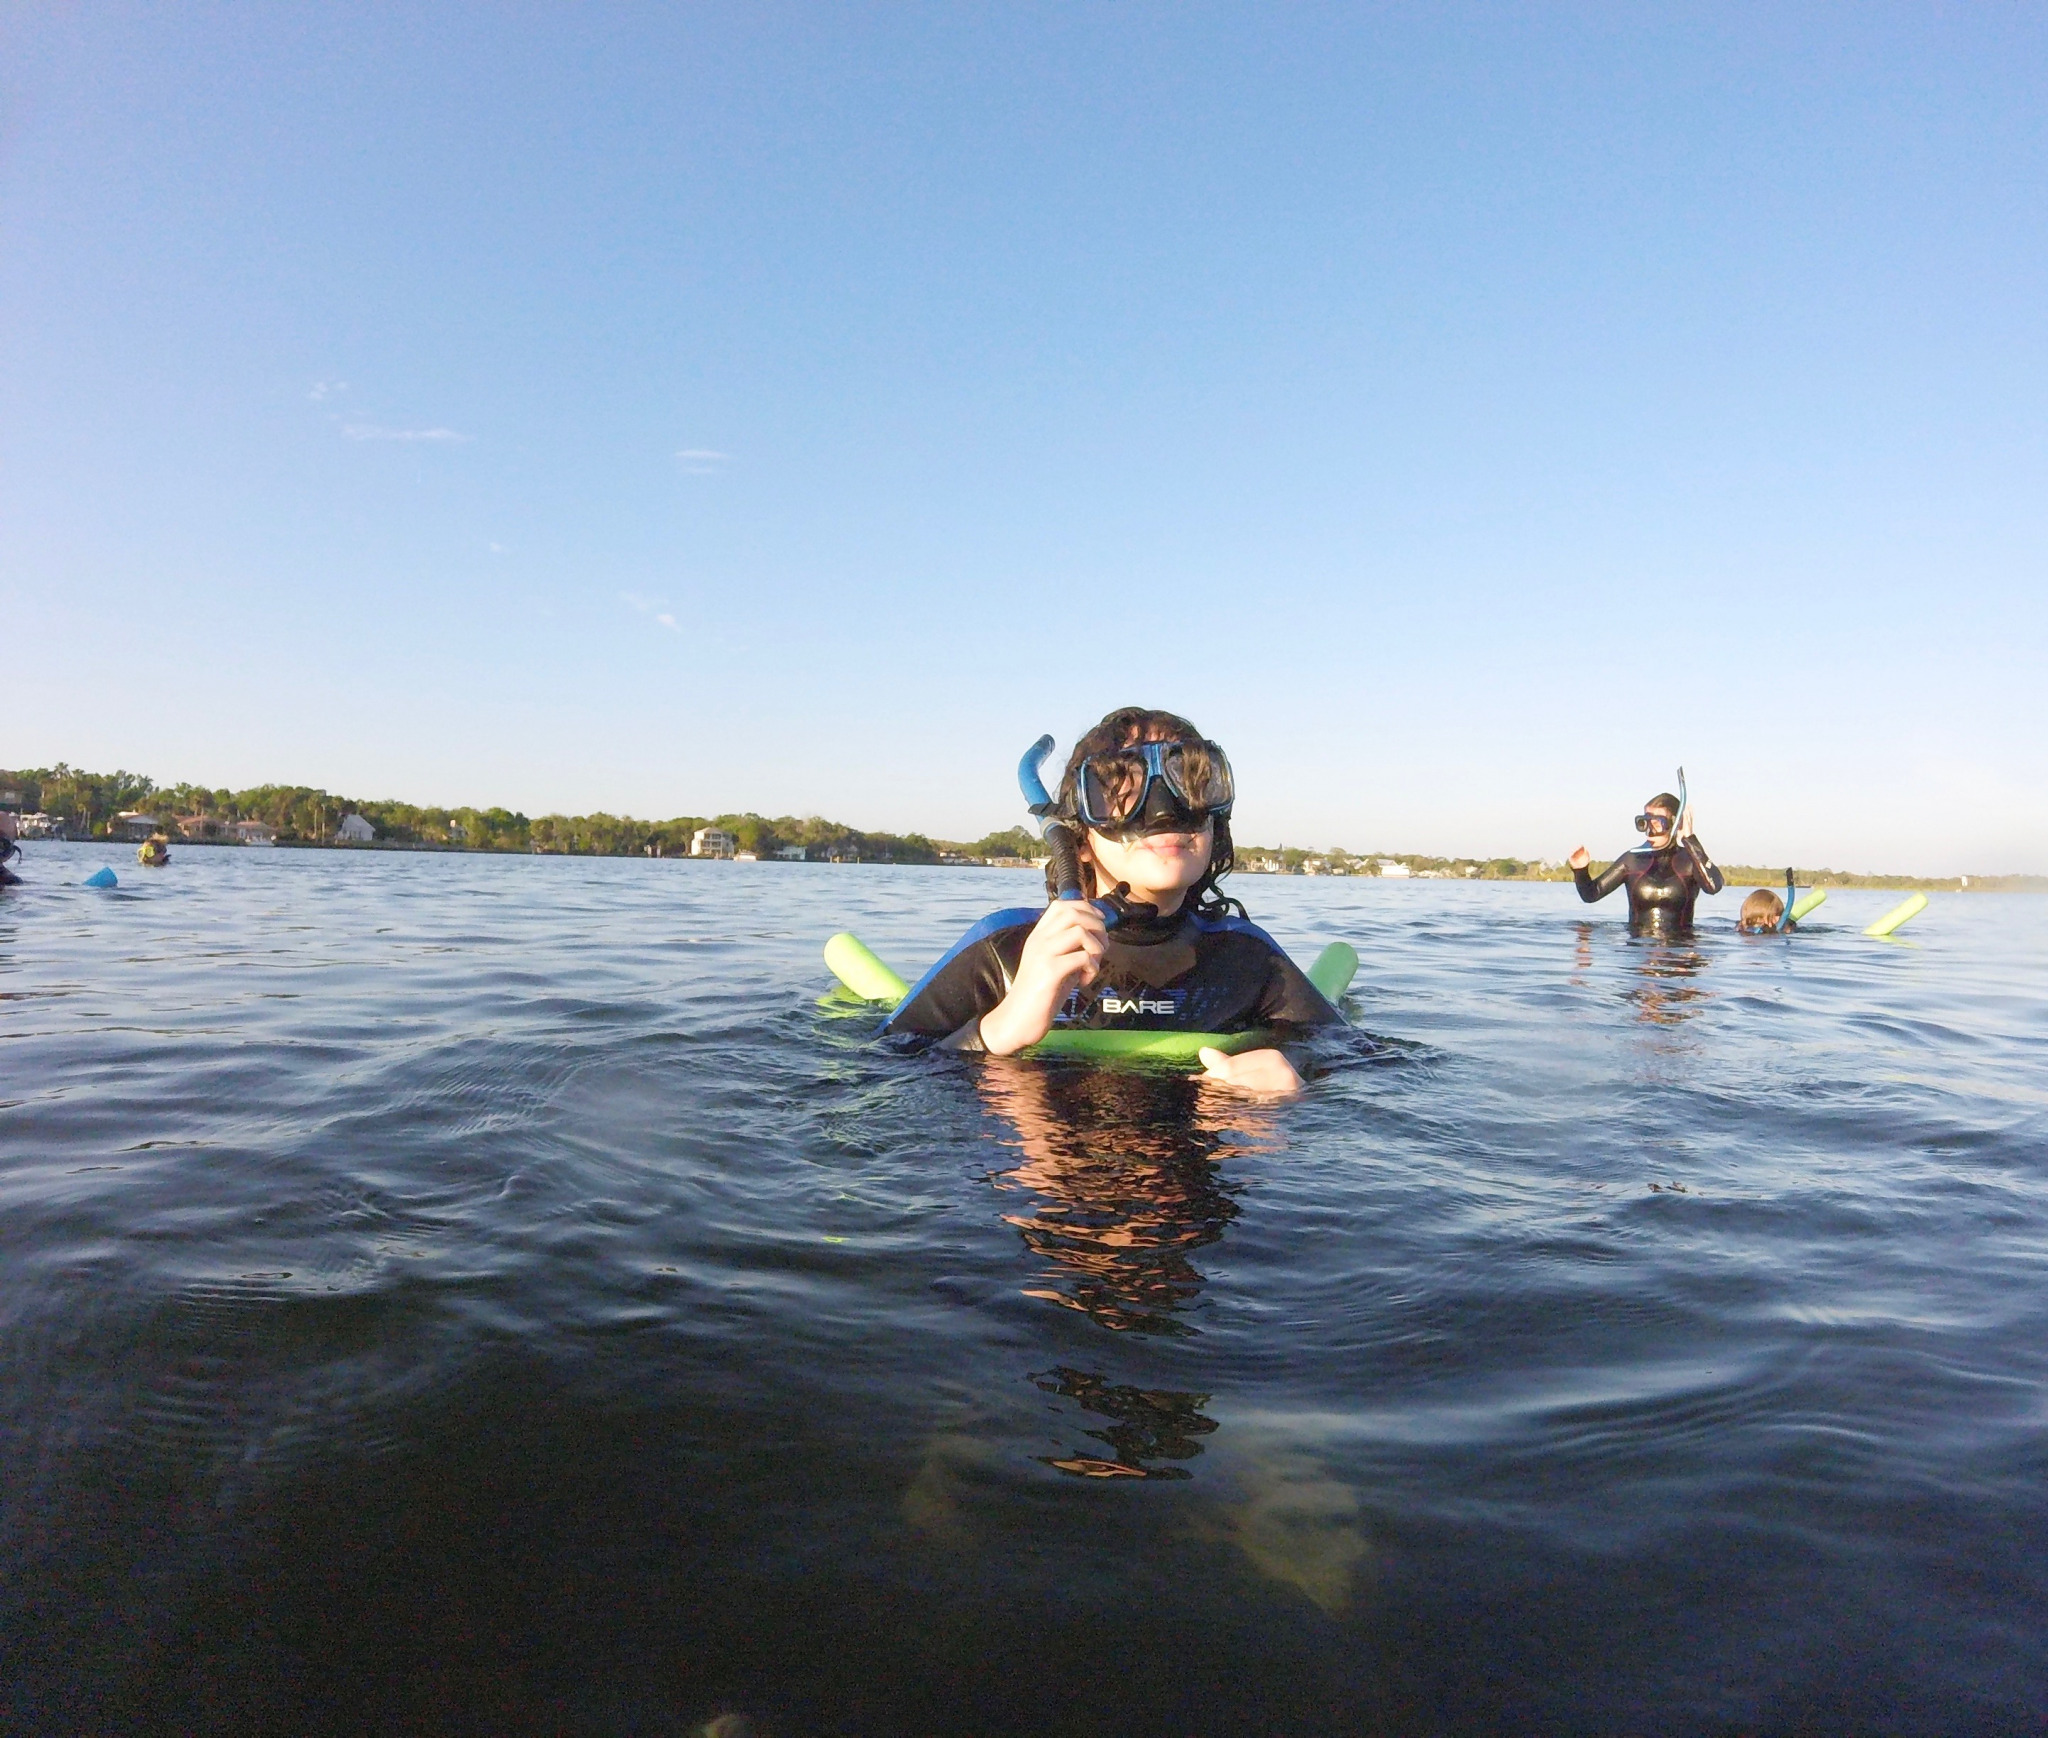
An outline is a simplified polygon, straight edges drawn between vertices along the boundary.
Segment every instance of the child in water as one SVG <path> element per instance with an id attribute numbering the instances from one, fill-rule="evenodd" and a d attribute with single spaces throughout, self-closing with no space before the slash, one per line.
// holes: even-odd
<path id="1" fill-rule="evenodd" d="M 1342 1015 L 1215 883 L 1234 865 L 1228 822 L 1235 786 L 1224 752 L 1177 714 L 1126 707 L 1108 715 L 1075 745 L 1054 803 L 1077 837 L 1082 900 L 1053 899 L 1043 910 L 1002 911 L 976 925 L 904 998 L 885 1030 L 937 1039 L 946 1047 L 1009 1056 L 1041 1040 L 1053 1027 L 1206 1031 L 1297 1030 L 1342 1022 Z M 1297 1092 L 1302 1079 L 1281 1050 L 1262 1048 L 1233 1054 L 1203 1049 L 1204 1077 L 1257 1094 Z"/>
<path id="2" fill-rule="evenodd" d="M 1785 910 L 1784 901 L 1778 894 L 1768 889 L 1755 889 L 1747 895 L 1741 908 L 1738 921 L 1739 930 L 1744 933 L 1770 933 L 1778 930 Z"/>

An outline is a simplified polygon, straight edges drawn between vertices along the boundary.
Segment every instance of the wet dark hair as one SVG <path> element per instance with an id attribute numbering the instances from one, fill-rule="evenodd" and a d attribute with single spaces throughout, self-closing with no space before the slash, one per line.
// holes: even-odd
<path id="1" fill-rule="evenodd" d="M 1186 718 L 1163 710 L 1127 707 L 1112 711 L 1075 743 L 1056 793 L 1056 807 L 1081 836 L 1084 831 L 1078 819 L 1078 784 L 1080 767 L 1091 756 L 1150 741 L 1204 741 L 1201 732 Z M 1183 908 L 1212 919 L 1233 913 L 1246 916 L 1242 903 L 1219 892 L 1217 882 L 1234 869 L 1234 847 L 1227 817 L 1211 816 L 1213 839 L 1209 868 L 1187 891 Z M 1084 896 L 1097 896 L 1093 864 L 1085 859 L 1079 864 Z M 1045 875 L 1049 893 L 1058 894 L 1057 879 L 1050 863 Z"/>
<path id="2" fill-rule="evenodd" d="M 1741 908 L 1738 921 L 1738 928 L 1745 932 L 1769 931 L 1777 928 L 1784 911 L 1784 902 L 1778 894 L 1768 889 L 1756 889 L 1747 895 Z"/>
<path id="3" fill-rule="evenodd" d="M 1661 810 L 1667 813 L 1675 820 L 1679 814 L 1680 806 L 1678 798 L 1670 792 L 1660 792 L 1645 803 L 1643 812 L 1647 813 L 1653 810 Z"/>

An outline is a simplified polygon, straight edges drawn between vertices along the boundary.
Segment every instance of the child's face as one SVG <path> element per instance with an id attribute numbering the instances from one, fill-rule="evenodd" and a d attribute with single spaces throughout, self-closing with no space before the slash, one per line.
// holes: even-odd
<path id="1" fill-rule="evenodd" d="M 1198 830 L 1114 837 L 1088 829 L 1081 849 L 1096 864 L 1097 893 L 1107 893 L 1119 882 L 1128 883 L 1133 898 L 1158 906 L 1164 914 L 1177 909 L 1187 891 L 1208 870 L 1214 847 L 1214 821 L 1206 817 Z"/>

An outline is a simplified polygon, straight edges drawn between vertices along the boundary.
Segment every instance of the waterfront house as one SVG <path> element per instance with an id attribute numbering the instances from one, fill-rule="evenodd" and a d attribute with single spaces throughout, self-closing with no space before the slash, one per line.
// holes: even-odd
<path id="1" fill-rule="evenodd" d="M 1379 873 L 1382 878 L 1408 878 L 1413 873 L 1407 864 L 1391 859 L 1380 859 L 1378 865 Z"/>
<path id="2" fill-rule="evenodd" d="M 734 857 L 737 844 L 735 836 L 727 830 L 708 826 L 694 831 L 691 839 L 690 852 L 691 857 L 729 859 Z"/>
<path id="3" fill-rule="evenodd" d="M 137 841 L 145 841 L 159 831 L 160 824 L 158 818 L 149 814 L 133 811 L 123 811 L 116 816 L 111 830 L 117 837 Z"/>
<path id="4" fill-rule="evenodd" d="M 367 819 L 358 813 L 351 813 L 343 817 L 335 834 L 335 841 L 339 843 L 362 844 L 373 842 L 376 836 L 375 828 Z"/>
<path id="5" fill-rule="evenodd" d="M 274 846 L 276 842 L 275 830 L 261 820 L 245 820 L 234 823 L 232 832 L 238 843 L 250 846 Z"/>
<path id="6" fill-rule="evenodd" d="M 806 860 L 806 848 L 801 845 L 786 845 L 778 848 L 774 856 L 779 860 L 801 862 Z"/>

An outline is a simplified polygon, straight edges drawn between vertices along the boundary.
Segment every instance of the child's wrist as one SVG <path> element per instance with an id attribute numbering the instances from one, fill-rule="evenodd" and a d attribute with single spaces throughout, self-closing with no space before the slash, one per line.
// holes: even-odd
<path id="1" fill-rule="evenodd" d="M 981 1017 L 980 1031 L 983 1047 L 989 1054 L 1008 1055 L 1026 1047 L 1044 1034 L 1044 1025 L 1034 1031 L 1029 1016 L 1014 1004 L 1012 997 L 1006 997 L 996 1008 Z"/>

